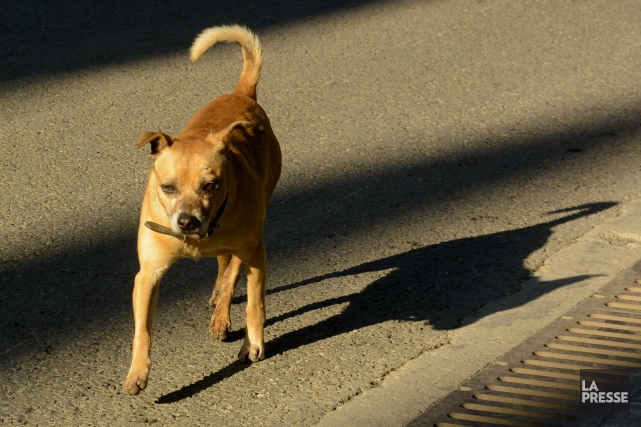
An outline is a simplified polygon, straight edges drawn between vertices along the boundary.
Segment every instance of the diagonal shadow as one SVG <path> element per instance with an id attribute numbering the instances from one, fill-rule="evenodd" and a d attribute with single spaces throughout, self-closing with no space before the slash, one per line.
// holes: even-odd
<path id="1" fill-rule="evenodd" d="M 194 0 L 167 0 L 160 2 L 152 0 L 108 2 L 96 0 L 86 0 L 61 3 L 51 0 L 35 0 L 31 1 L 6 1 L 0 8 L 0 58 L 0 82 L 27 76 L 71 71 L 111 63 L 121 63 L 141 58 L 175 52 L 184 52 L 185 46 L 189 46 L 200 30 L 216 25 L 235 23 L 246 25 L 255 30 L 330 13 L 345 11 L 379 1 L 375 0 L 324 0 L 311 2 L 304 0 L 248 0 L 241 2 L 231 2 L 223 0 L 198 1 Z"/>
<path id="2" fill-rule="evenodd" d="M 345 333 L 392 320 L 425 322 L 438 330 L 456 329 L 463 319 L 471 317 L 489 303 L 519 291 L 521 282 L 530 274 L 522 265 L 528 255 L 546 245 L 554 227 L 576 219 L 600 212 L 617 205 L 611 201 L 584 205 L 562 210 L 571 214 L 558 219 L 528 227 L 481 236 L 459 239 L 416 249 L 340 271 L 312 278 L 287 286 L 289 289 L 333 278 L 378 271 L 392 270 L 389 274 L 371 283 L 361 292 L 314 303 L 267 320 L 268 325 L 314 310 L 336 304 L 349 303 L 346 309 L 339 314 L 320 322 L 285 334 L 269 341 L 266 349 L 268 356 L 282 353 Z M 235 363 L 194 383 L 159 398 L 157 403 L 175 402 L 191 396 L 242 370 L 242 366 Z M 533 299 L 557 288 L 585 280 L 592 276 L 582 275 L 553 281 L 537 283 Z M 513 305 L 502 308 L 507 310 L 517 306 Z"/>
<path id="3" fill-rule="evenodd" d="M 606 156 L 613 145 L 618 143 L 617 150 L 628 150 L 621 140 L 612 138 L 612 134 L 637 132 L 639 128 L 639 110 L 614 112 L 590 124 L 578 124 L 569 131 L 538 134 L 499 141 L 498 146 L 469 151 L 459 155 L 418 159 L 412 163 L 395 163 L 345 176 L 336 176 L 334 180 L 277 192 L 269 208 L 265 231 L 270 265 L 296 266 L 301 253 L 329 249 L 333 242 L 327 233 L 334 233 L 338 236 L 356 236 L 361 232 L 369 232 L 378 225 L 387 225 L 404 215 L 443 215 L 437 212 L 448 203 L 490 190 L 504 180 L 514 176 L 535 175 L 543 182 L 558 180 L 557 172 L 566 167 L 567 157 L 572 155 L 574 164 L 588 164 L 593 157 Z M 112 236 L 92 236 L 85 240 L 81 232 L 74 245 L 67 245 L 55 251 L 44 248 L 33 256 L 13 265 L 0 263 L 0 348 L 6 349 L 0 358 L 0 367 L 21 360 L 24 356 L 46 351 L 50 345 L 65 345 L 90 330 L 113 331 L 119 337 L 116 342 L 130 342 L 131 290 L 137 269 L 135 223 L 123 225 L 122 232 Z M 159 304 L 159 313 L 167 305 L 187 299 L 204 300 L 211 290 L 216 273 L 215 263 L 204 261 L 198 264 L 187 261 L 174 265 L 163 282 Z M 581 147 L 582 152 L 569 154 L 568 147 Z M 291 284 L 277 288 L 281 290 L 297 285 Z M 453 262 L 460 256 L 453 252 Z"/>
<path id="4" fill-rule="evenodd" d="M 252 364 L 236 361 L 220 370 L 207 376 L 200 380 L 192 384 L 175 391 L 162 396 L 157 399 L 154 403 L 161 404 L 166 404 L 178 402 L 188 397 L 190 397 L 216 384 L 221 381 L 234 375 L 250 367 Z"/>

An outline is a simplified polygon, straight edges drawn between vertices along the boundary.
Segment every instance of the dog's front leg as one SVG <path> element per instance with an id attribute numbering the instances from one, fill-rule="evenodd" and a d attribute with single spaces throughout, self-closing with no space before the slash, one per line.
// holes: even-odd
<path id="1" fill-rule="evenodd" d="M 132 351 L 132 363 L 127 377 L 123 385 L 123 393 L 134 395 L 146 388 L 151 364 L 150 354 L 151 342 L 151 332 L 159 291 L 159 286 L 163 275 L 168 269 L 167 265 L 160 266 L 141 263 L 141 268 L 135 279 L 133 295 L 133 303 L 135 330 Z"/>
<path id="2" fill-rule="evenodd" d="M 252 252 L 242 256 L 242 258 L 247 274 L 247 311 L 246 333 L 244 341 L 238 356 L 239 361 L 247 361 L 248 359 L 253 362 L 264 359 L 265 355 L 264 344 L 264 324 L 266 319 L 265 306 L 266 272 L 266 257 L 263 239 Z"/>

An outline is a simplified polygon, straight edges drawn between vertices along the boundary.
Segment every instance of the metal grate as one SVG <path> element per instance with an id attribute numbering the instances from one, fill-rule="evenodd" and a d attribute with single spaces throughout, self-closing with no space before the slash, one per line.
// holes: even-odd
<path id="1" fill-rule="evenodd" d="M 582 420 L 577 419 L 580 409 L 579 369 L 605 369 L 628 368 L 636 372 L 641 366 L 641 287 L 633 285 L 636 279 L 641 278 L 641 261 L 610 282 L 594 295 L 507 354 L 497 363 L 486 368 L 412 422 L 407 427 L 467 427 L 472 426 L 561 427 L 581 425 Z M 639 378 L 636 374 L 631 388 L 639 387 Z"/>

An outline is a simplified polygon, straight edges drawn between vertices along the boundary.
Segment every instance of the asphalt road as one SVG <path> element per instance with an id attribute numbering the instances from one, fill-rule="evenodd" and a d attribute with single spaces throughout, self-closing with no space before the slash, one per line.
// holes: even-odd
<path id="1" fill-rule="evenodd" d="M 35 425 L 122 425 L 151 422 L 181 425 L 311 425 L 348 400 L 381 383 L 387 374 L 420 355 L 448 343 L 448 333 L 489 302 L 509 296 L 549 257 L 641 195 L 641 4 L 637 1 L 523 1 L 275 2 L 249 1 L 244 5 L 177 1 L 110 4 L 87 0 L 72 7 L 34 1 L 0 6 L 0 159 L 3 193 L 0 216 L 0 423 Z M 213 98 L 234 88 L 242 65 L 238 46 L 216 47 L 195 64 L 188 63 L 187 48 L 201 29 L 231 21 L 254 27 L 263 42 L 265 64 L 257 98 L 268 114 L 283 150 L 283 176 L 271 204 L 265 229 L 269 265 L 266 338 L 267 360 L 251 365 L 235 362 L 244 324 L 244 287 L 242 282 L 232 310 L 233 331 L 228 342 L 216 342 L 207 331 L 212 312 L 207 305 L 217 269 L 213 260 L 179 262 L 164 279 L 154 329 L 153 366 L 148 388 L 136 398 L 119 393 L 128 369 L 133 328 L 131 293 L 137 266 L 135 239 L 140 205 L 150 161 L 147 150 L 132 149 L 140 132 L 154 129 L 177 135 L 192 114 Z"/>

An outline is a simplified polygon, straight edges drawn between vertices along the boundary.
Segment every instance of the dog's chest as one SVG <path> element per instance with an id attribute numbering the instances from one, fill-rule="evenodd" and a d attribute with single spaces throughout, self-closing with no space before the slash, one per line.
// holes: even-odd
<path id="1" fill-rule="evenodd" d="M 184 258 L 191 258 L 197 261 L 204 257 L 216 257 L 222 255 L 228 254 L 233 252 L 233 246 L 229 245 L 229 242 L 221 236 L 216 236 L 215 240 L 213 237 L 195 245 L 188 243 L 181 243 L 180 248 L 180 255 Z"/>
<path id="2" fill-rule="evenodd" d="M 180 248 L 181 256 L 184 258 L 191 258 L 196 261 L 198 261 L 203 257 L 203 253 L 200 248 L 193 245 L 187 243 L 183 243 Z"/>

